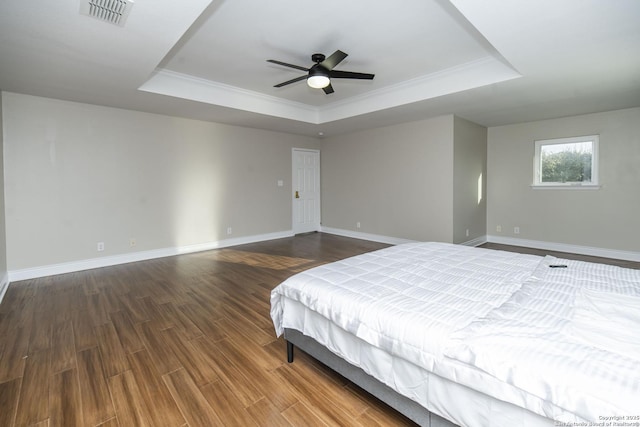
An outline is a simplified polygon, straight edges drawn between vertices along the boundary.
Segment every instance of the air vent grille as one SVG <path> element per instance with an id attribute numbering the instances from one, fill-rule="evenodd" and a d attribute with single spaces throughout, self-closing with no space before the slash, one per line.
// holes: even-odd
<path id="1" fill-rule="evenodd" d="M 133 1 L 129 0 L 82 0 L 80 10 L 81 14 L 87 15 L 115 25 L 123 26 L 133 5 Z"/>

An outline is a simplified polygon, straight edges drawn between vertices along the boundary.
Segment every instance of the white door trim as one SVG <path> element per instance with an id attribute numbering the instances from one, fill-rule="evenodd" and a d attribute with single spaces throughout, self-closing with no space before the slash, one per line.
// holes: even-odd
<path id="1" fill-rule="evenodd" d="M 320 172 L 320 150 L 310 149 L 292 148 L 292 192 L 291 196 L 292 204 L 292 229 L 294 234 L 298 234 L 315 231 L 320 231 L 321 223 Z M 299 166 L 296 162 L 297 155 L 303 153 L 312 154 L 316 156 L 316 166 L 314 170 L 309 172 L 313 175 L 300 177 L 298 172 Z M 314 187 L 305 190 L 305 185 Z M 300 209 L 306 209 L 307 211 L 300 212 Z M 295 197 L 298 190 L 299 198 Z M 300 178 L 305 182 L 299 183 Z"/>

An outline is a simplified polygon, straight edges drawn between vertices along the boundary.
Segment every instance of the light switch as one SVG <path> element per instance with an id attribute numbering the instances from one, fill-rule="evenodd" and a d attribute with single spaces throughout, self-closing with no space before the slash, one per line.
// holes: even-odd
<path id="1" fill-rule="evenodd" d="M 277 186 L 279 187 L 283 187 L 283 180 L 278 180 L 277 182 Z"/>

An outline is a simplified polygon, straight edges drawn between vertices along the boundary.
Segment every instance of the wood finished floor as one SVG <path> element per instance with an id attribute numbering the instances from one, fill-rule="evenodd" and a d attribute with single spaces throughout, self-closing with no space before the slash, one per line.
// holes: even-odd
<path id="1" fill-rule="evenodd" d="M 283 339 L 276 339 L 269 315 L 271 289 L 292 274 L 311 267 L 387 246 L 382 244 L 317 233 L 297 237 L 12 283 L 0 307 L 0 426 L 128 426 L 409 426 L 415 424 L 299 351 L 293 364 L 287 364 Z M 489 245 L 498 249 L 525 251 L 521 248 Z M 640 263 L 624 263 L 626 267 L 640 268 Z M 588 259 L 603 262 L 612 260 Z"/>
<path id="2" fill-rule="evenodd" d="M 309 267 L 388 246 L 318 233 L 297 237 L 12 283 L 0 307 L 0 426 L 191 426 L 340 426 L 413 425 L 410 421 L 299 351 L 294 364 L 287 364 L 284 340 L 276 338 L 269 314 L 271 289 L 292 274 Z"/>
<path id="3" fill-rule="evenodd" d="M 541 256 L 551 255 L 560 258 L 570 259 L 582 261 L 613 265 L 625 268 L 640 269 L 640 262 L 607 258 L 569 253 L 522 247 L 492 243 L 486 243 L 480 246 L 484 248 L 502 250 L 536 255 Z"/>

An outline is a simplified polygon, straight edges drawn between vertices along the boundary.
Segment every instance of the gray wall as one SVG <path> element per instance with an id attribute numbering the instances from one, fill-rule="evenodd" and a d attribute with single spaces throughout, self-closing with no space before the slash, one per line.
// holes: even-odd
<path id="1" fill-rule="evenodd" d="M 323 140 L 321 158 L 322 188 L 322 226 L 398 238 L 415 240 L 452 241 L 453 219 L 453 116 L 443 116 L 426 120 L 368 130 L 334 137 Z M 361 222 L 361 229 L 356 228 L 356 222 Z"/>
<path id="2" fill-rule="evenodd" d="M 454 164 L 453 187 L 453 243 L 461 243 L 478 238 L 482 239 L 486 234 L 486 187 L 487 165 L 487 128 L 455 116 L 454 121 Z M 465 234 L 469 230 L 469 235 Z"/>
<path id="3" fill-rule="evenodd" d="M 640 108 L 630 109 L 513 125 L 488 128 L 488 234 L 496 236 L 628 251 L 638 252 L 640 247 Z M 602 188 L 598 190 L 535 190 L 530 187 L 533 181 L 534 140 L 585 135 L 600 134 L 600 153 L 599 172 Z M 513 233 L 513 226 L 520 226 L 520 236 Z M 496 225 L 502 225 L 502 233 L 496 232 Z"/>
<path id="4" fill-rule="evenodd" d="M 2 108 L 3 104 L 3 93 L 0 91 L 0 297 L 1 299 L 3 285 L 8 281 L 7 255 L 6 248 L 6 238 L 5 215 L 4 184 L 5 167 L 4 166 L 4 141 L 3 137 L 4 133 Z"/>
<path id="5" fill-rule="evenodd" d="M 322 226 L 404 239 L 461 242 L 488 235 L 638 252 L 640 197 L 640 108 L 491 128 L 487 129 L 451 115 L 337 136 L 323 140 L 285 134 L 2 92 L 0 131 L 3 150 L 0 203 L 0 281 L 8 271 L 132 252 L 187 246 L 239 237 L 291 230 L 291 147 L 322 149 Z M 599 133 L 601 190 L 532 190 L 533 140 Z M 483 170 L 483 197 L 478 204 L 478 176 Z M 96 242 L 105 241 L 105 253 L 96 252 Z M 521 235 L 513 235 L 513 226 L 521 227 Z M 132 237 L 138 241 L 135 249 L 128 246 Z M 233 227 L 233 236 L 225 235 L 228 226 Z M 284 180 L 284 187 L 276 187 L 277 180 Z M 495 232 L 497 224 L 502 226 L 502 233 Z"/>
<path id="6" fill-rule="evenodd" d="M 320 148 L 319 140 L 286 134 L 35 97 L 10 93 L 4 93 L 4 130 L 7 264 L 9 271 L 138 251 L 187 246 L 245 236 L 250 236 L 291 230 L 291 147 Z M 98 253 L 95 247 L 98 241 L 105 241 L 105 252 Z M 129 247 L 129 238 L 137 239 L 137 247 Z M 233 234 L 227 237 L 226 228 L 233 227 Z M 284 180 L 285 186 L 277 187 L 277 180 Z"/>

